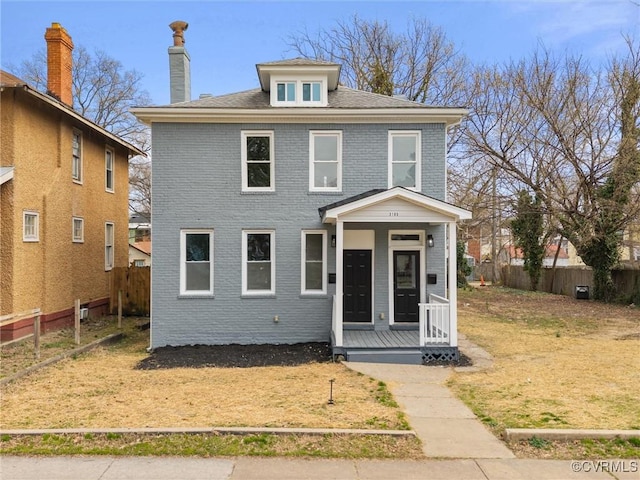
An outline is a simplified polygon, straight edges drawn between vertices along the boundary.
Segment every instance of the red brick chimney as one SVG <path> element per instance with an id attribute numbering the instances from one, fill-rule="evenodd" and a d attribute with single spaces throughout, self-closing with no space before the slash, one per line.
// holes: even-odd
<path id="1" fill-rule="evenodd" d="M 69 106 L 73 106 L 72 87 L 72 55 L 73 45 L 71 37 L 63 27 L 58 23 L 52 23 L 51 27 L 46 29 L 45 38 L 47 45 L 47 91 Z"/>

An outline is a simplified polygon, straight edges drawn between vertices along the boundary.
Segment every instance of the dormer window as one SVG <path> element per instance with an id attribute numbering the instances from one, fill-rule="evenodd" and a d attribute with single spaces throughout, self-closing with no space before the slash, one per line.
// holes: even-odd
<path id="1" fill-rule="evenodd" d="M 299 80 L 283 80 L 272 78 L 273 85 L 271 89 L 272 95 L 272 106 L 326 106 L 326 81 L 322 79 L 314 80 L 303 79 Z"/>
<path id="2" fill-rule="evenodd" d="M 336 63 L 302 58 L 291 59 L 264 63 L 256 65 L 262 90 L 270 93 L 270 106 L 275 107 L 328 107 L 328 93 L 337 89 L 340 72 L 340 65 Z"/>
<path id="3" fill-rule="evenodd" d="M 277 102 L 296 102 L 296 82 L 278 82 L 277 85 Z"/>

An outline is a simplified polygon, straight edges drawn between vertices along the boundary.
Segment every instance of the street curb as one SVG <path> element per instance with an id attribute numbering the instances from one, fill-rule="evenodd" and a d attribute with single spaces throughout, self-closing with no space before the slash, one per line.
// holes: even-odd
<path id="1" fill-rule="evenodd" d="M 568 441 L 586 439 L 621 439 L 640 438 L 640 430 L 616 430 L 568 429 L 530 429 L 506 428 L 504 437 L 507 442 L 511 443 L 529 439 L 533 437 L 546 440 L 564 441 Z"/>
<path id="2" fill-rule="evenodd" d="M 75 355 L 84 353 L 93 349 L 99 346 L 120 341 L 124 336 L 123 332 L 112 334 L 83 346 L 77 348 L 73 350 L 61 354 L 46 360 L 0 380 L 0 386 L 2 386 L 28 375 L 47 366 L 54 364 L 62 360 Z"/>
<path id="3" fill-rule="evenodd" d="M 349 429 L 297 428 L 242 427 L 169 427 L 161 428 L 89 428 L 67 429 L 39 429 L 17 430 L 0 430 L 0 435 L 23 436 L 35 436 L 49 434 L 119 434 L 188 434 L 239 435 L 262 434 L 287 435 L 368 435 L 402 437 L 417 437 L 416 433 L 412 430 L 383 430 Z"/>

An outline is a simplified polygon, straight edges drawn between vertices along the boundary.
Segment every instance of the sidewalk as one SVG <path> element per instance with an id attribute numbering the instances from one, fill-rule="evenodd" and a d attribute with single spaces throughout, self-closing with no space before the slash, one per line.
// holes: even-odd
<path id="1" fill-rule="evenodd" d="M 345 362 L 344 365 L 356 371 L 385 382 L 404 411 L 407 415 L 409 423 L 423 443 L 423 452 L 427 458 L 499 458 L 503 459 L 514 458 L 513 453 L 482 424 L 468 407 L 452 395 L 449 389 L 444 384 L 452 371 L 447 367 L 426 367 L 417 365 L 380 364 Z"/>
<path id="2" fill-rule="evenodd" d="M 494 459 L 477 459 L 410 461 L 344 460 L 311 460 L 276 458 L 217 458 L 207 459 L 187 457 L 77 457 L 0 457 L 0 479 L 5 480 L 276 480 L 391 480 L 601 480 L 635 480 L 639 479 L 638 464 L 629 460 L 606 464 L 593 461 Z"/>

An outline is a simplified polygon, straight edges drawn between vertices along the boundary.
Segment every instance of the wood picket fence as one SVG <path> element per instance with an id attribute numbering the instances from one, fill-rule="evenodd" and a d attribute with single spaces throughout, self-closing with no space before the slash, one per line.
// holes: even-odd
<path id="1" fill-rule="evenodd" d="M 151 267 L 140 267 L 131 266 L 127 267 L 116 267 L 111 270 L 110 283 L 110 313 L 113 314 L 117 313 L 118 303 L 118 292 L 121 291 L 122 307 L 122 314 L 132 316 L 150 316 L 150 310 L 151 270 Z"/>

